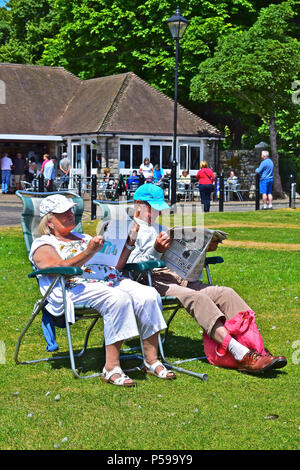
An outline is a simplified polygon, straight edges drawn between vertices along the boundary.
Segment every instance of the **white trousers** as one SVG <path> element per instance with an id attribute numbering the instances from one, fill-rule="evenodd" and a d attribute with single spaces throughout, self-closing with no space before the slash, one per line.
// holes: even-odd
<path id="1" fill-rule="evenodd" d="M 130 279 L 123 279 L 120 283 L 112 287 L 106 285 L 98 282 L 94 283 L 83 283 L 67 290 L 74 304 L 85 302 L 98 311 L 103 318 L 104 322 L 104 336 L 106 345 L 113 344 L 121 340 L 125 340 L 140 335 L 142 340 L 147 338 L 165 328 L 166 324 L 162 314 L 162 305 L 160 296 L 154 288 L 142 285 Z"/>

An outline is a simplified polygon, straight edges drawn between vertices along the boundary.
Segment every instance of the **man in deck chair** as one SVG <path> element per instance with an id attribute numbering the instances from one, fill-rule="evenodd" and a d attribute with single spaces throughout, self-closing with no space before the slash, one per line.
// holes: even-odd
<path id="1" fill-rule="evenodd" d="M 268 352 L 264 355 L 255 350 L 249 349 L 231 336 L 224 325 L 226 321 L 243 312 L 252 311 L 243 299 L 231 288 L 223 286 L 214 286 L 205 284 L 200 281 L 188 281 L 183 279 L 166 267 L 152 270 L 152 284 L 162 296 L 175 296 L 182 305 L 204 330 L 207 335 L 216 342 L 221 353 L 230 352 L 234 358 L 237 370 L 252 373 L 263 373 L 271 369 L 284 367 L 288 360 L 283 356 L 273 356 Z M 134 250 L 133 250 L 127 262 L 134 263 L 160 259 L 172 242 L 166 230 L 158 233 L 159 225 L 155 221 L 162 210 L 170 209 L 164 199 L 164 194 L 161 188 L 152 184 L 147 184 L 139 187 L 133 196 L 140 215 L 138 222 L 140 226 Z M 217 244 L 211 245 L 209 251 L 217 250 Z"/>

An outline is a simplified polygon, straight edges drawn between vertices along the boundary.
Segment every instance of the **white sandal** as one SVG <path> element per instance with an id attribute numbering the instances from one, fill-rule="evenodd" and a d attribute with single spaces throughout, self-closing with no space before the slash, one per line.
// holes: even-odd
<path id="1" fill-rule="evenodd" d="M 151 375 L 154 375 L 159 378 L 168 380 L 172 380 L 176 379 L 176 374 L 172 371 L 168 370 L 159 360 L 154 363 L 150 366 L 144 359 L 144 368 L 145 372 Z M 159 372 L 156 372 L 156 368 L 160 366 L 164 368 Z M 172 374 L 171 376 L 167 374 Z"/>
<path id="2" fill-rule="evenodd" d="M 125 374 L 119 366 L 115 366 L 112 370 L 108 372 L 104 366 L 102 373 L 101 380 L 107 383 L 113 384 L 114 385 L 128 387 L 132 387 L 136 386 L 136 383 L 129 377 Z M 116 374 L 120 375 L 121 376 L 115 379 L 116 380 L 111 380 L 111 377 Z M 126 379 L 132 381 L 130 382 L 125 383 Z"/>

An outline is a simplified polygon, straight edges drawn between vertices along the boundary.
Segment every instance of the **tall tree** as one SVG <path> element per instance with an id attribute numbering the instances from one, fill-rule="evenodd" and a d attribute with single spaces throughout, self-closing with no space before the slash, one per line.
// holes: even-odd
<path id="1" fill-rule="evenodd" d="M 0 61 L 61 66 L 82 78 L 88 78 L 132 71 L 171 97 L 174 92 L 174 65 L 175 60 L 174 43 L 170 36 L 165 20 L 173 14 L 178 3 L 184 16 L 190 20 L 190 25 L 180 43 L 178 101 L 222 129 L 226 123 L 230 128 L 233 144 L 238 148 L 251 116 L 238 113 L 229 100 L 222 110 L 217 108 L 216 103 L 200 104 L 189 99 L 190 82 L 197 72 L 200 63 L 213 55 L 218 40 L 229 32 L 244 31 L 254 24 L 261 8 L 270 3 L 266 0 L 192 0 L 178 2 L 174 0 L 8 0 L 5 21 L 1 23 L 0 14 Z M 271 0 L 279 6 L 283 0 Z"/>
<path id="2" fill-rule="evenodd" d="M 173 96 L 175 55 L 174 50 L 174 42 L 170 36 L 165 20 L 174 14 L 178 2 L 173 0 L 53 0 L 53 7 L 56 11 L 58 24 L 62 25 L 58 34 L 45 40 L 45 48 L 41 61 L 47 65 L 61 65 L 82 78 L 89 78 L 129 71 L 133 71 L 153 85 L 171 96 Z M 228 31 L 239 29 L 253 24 L 258 14 L 256 4 L 264 4 L 268 2 L 249 0 L 214 0 L 202 2 L 198 0 L 187 0 L 183 2 L 179 2 L 183 16 L 190 20 L 190 25 L 180 44 L 179 89 L 179 99 L 183 104 L 189 101 L 190 81 L 197 71 L 199 63 L 211 55 L 217 43 L 217 38 Z"/>
<path id="3" fill-rule="evenodd" d="M 9 14 L 8 10 L 4 7 L 0 7 L 0 44 L 3 44 L 8 41 L 12 29 L 9 23 Z"/>
<path id="4" fill-rule="evenodd" d="M 300 74 L 300 46 L 296 36 L 298 34 L 292 21 L 299 7 L 299 2 L 289 1 L 278 5 L 271 5 L 267 8 L 261 10 L 259 17 L 253 26 L 246 31 L 240 31 L 229 34 L 221 39 L 213 56 L 200 64 L 198 73 L 193 79 L 191 85 L 191 97 L 196 100 L 205 101 L 225 102 L 235 107 L 237 111 L 252 114 L 260 117 L 263 123 L 268 127 L 270 140 L 271 153 L 274 164 L 274 194 L 278 196 L 282 195 L 282 187 L 279 172 L 279 161 L 277 137 L 278 133 L 278 115 L 292 106 L 291 93 L 292 83 Z"/>
<path id="5" fill-rule="evenodd" d="M 5 19 L 9 27 L 9 35 L 2 38 L 0 34 L 0 61 L 35 64 L 38 63 L 44 50 L 44 41 L 45 37 L 51 37 L 59 31 L 59 26 L 56 19 L 56 11 L 51 7 L 52 0 L 8 0 Z"/>

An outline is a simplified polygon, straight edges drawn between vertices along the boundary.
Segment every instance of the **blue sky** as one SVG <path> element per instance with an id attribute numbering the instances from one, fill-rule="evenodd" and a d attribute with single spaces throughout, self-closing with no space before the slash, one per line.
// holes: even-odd
<path id="1" fill-rule="evenodd" d="M 6 1 L 7 0 L 0 0 L 0 6 L 1 8 L 4 4 L 5 6 Z"/>

